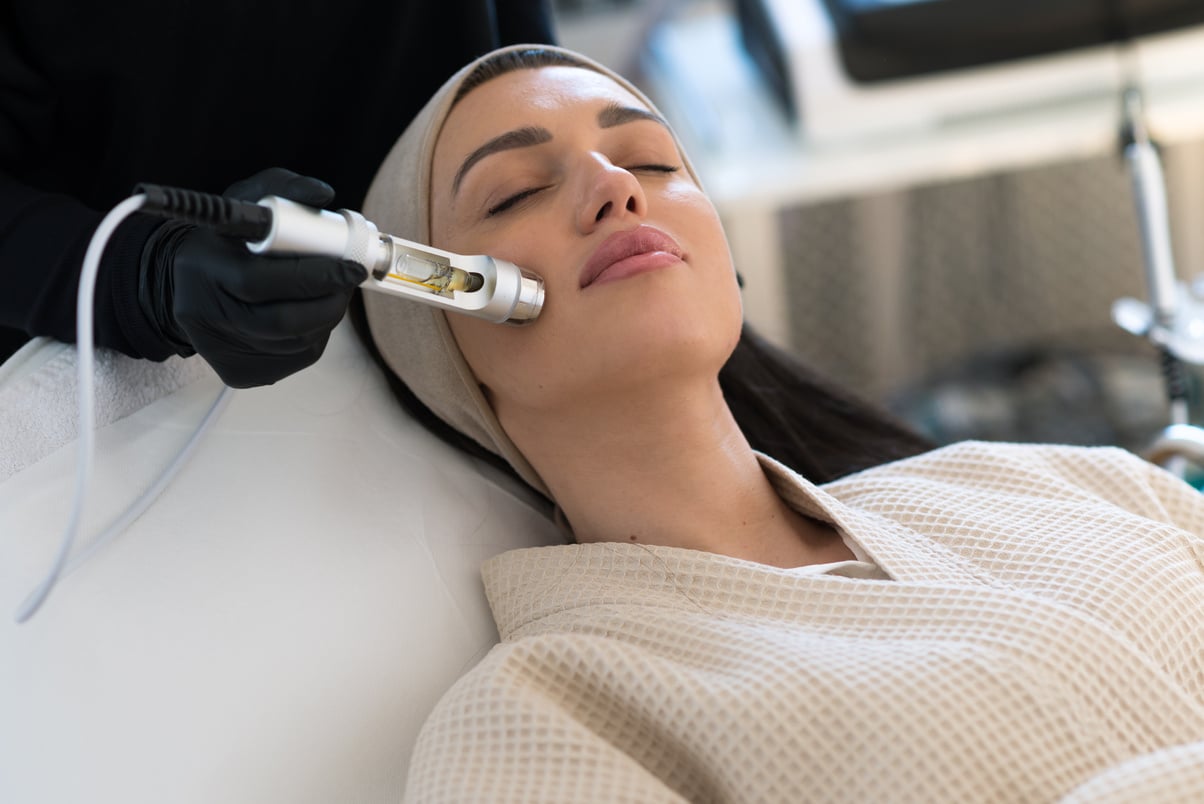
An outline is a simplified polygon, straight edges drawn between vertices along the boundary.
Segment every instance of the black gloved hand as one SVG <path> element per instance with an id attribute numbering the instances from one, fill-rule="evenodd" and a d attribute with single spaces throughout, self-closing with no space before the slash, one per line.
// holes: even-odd
<path id="1" fill-rule="evenodd" d="M 323 353 L 331 331 L 343 316 L 356 286 L 368 277 L 366 270 L 355 262 L 319 256 L 269 257 L 250 253 L 245 244 L 192 225 L 169 221 L 155 230 L 143 250 L 139 292 L 139 306 L 160 335 L 180 355 L 200 354 L 230 387 L 241 388 L 270 384 L 314 363 Z M 275 167 L 232 185 L 223 195 L 251 201 L 274 194 L 318 209 L 331 202 L 334 192 L 326 183 Z"/>

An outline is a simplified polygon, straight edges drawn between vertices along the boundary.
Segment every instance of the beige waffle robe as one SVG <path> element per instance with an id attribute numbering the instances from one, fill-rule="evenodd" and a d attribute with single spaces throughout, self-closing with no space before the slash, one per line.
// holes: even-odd
<path id="1" fill-rule="evenodd" d="M 782 496 L 797 510 L 835 525 L 861 561 L 786 570 L 688 549 L 605 543 L 525 549 L 502 554 L 484 566 L 484 583 L 503 641 L 445 695 L 425 725 L 412 761 L 407 794 L 410 801 L 521 802 L 891 801 L 895 802 L 1204 801 L 1204 498 L 1184 483 L 1120 450 L 966 443 L 863 472 L 818 488 L 765 457 L 761 463 Z"/>

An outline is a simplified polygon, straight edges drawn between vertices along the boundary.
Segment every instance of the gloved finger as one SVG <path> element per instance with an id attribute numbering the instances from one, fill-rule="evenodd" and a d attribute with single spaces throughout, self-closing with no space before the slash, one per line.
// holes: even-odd
<path id="1" fill-rule="evenodd" d="M 258 333 L 249 332 L 245 325 L 250 319 L 228 319 L 218 322 L 207 320 L 189 320 L 186 324 L 186 331 L 190 339 L 198 345 L 198 351 L 208 359 L 229 363 L 253 363 L 266 356 L 277 358 L 305 352 L 315 343 L 328 337 L 332 324 L 325 325 L 318 332 L 296 333 L 289 331 L 287 321 L 282 329 L 266 329 Z"/>
<path id="2" fill-rule="evenodd" d="M 205 335 L 214 340 L 220 339 L 232 344 L 240 344 L 248 350 L 261 350 L 277 353 L 300 348 L 302 342 L 327 335 L 341 320 L 350 302 L 352 290 L 317 298 L 270 303 L 248 304 L 239 300 L 227 298 L 220 301 L 220 315 L 213 315 L 212 309 L 206 309 L 203 315 L 190 315 L 188 311 L 180 311 L 178 315 L 181 325 L 193 339 Z"/>
<path id="3" fill-rule="evenodd" d="M 226 197 L 249 201 L 257 201 L 267 195 L 276 195 L 314 208 L 323 208 L 330 204 L 335 195 L 335 191 L 329 184 L 316 178 L 301 175 L 284 168 L 274 167 L 259 172 L 252 176 L 231 184 L 222 195 Z"/>
<path id="4" fill-rule="evenodd" d="M 233 388 L 247 388 L 271 384 L 313 364 L 320 358 L 328 342 L 328 337 L 308 342 L 303 349 L 293 352 L 276 355 L 260 353 L 252 354 L 248 353 L 244 361 L 227 355 L 221 362 L 210 361 L 211 365 L 226 384 Z"/>
<path id="5" fill-rule="evenodd" d="M 352 293 L 348 292 L 318 298 L 258 306 L 253 317 L 244 323 L 243 331 L 249 336 L 264 345 L 273 340 L 286 340 L 290 338 L 312 338 L 326 335 L 341 321 L 350 303 Z"/>
<path id="6" fill-rule="evenodd" d="M 323 257 L 279 257 L 267 258 L 255 257 L 243 261 L 238 270 L 223 272 L 220 282 L 225 290 L 234 297 L 245 302 L 257 303 L 320 298 L 347 291 L 361 284 L 368 276 L 366 269 L 351 260 L 339 260 Z"/>

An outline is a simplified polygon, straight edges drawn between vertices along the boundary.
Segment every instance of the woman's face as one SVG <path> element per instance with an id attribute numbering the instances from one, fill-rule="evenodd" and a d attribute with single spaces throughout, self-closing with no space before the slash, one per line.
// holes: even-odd
<path id="1" fill-rule="evenodd" d="M 454 314 L 447 317 L 463 354 L 484 386 L 503 425 L 517 405 L 542 414 L 623 393 L 631 385 L 716 375 L 738 340 L 742 315 L 729 249 L 714 207 L 686 171 L 671 132 L 638 99 L 607 77 L 587 69 L 560 66 L 512 71 L 481 85 L 460 101 L 446 120 L 433 155 L 431 205 L 432 245 L 458 253 L 488 254 L 536 272 L 545 281 L 546 301 L 539 319 L 524 327 L 505 327 Z"/>

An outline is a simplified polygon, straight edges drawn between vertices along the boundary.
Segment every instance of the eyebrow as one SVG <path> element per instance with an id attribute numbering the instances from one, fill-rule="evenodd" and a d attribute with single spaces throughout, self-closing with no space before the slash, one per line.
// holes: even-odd
<path id="1" fill-rule="evenodd" d="M 652 121 L 668 128 L 666 121 L 658 115 L 648 110 L 632 107 L 623 106 L 617 103 L 610 103 L 599 112 L 597 119 L 600 128 L 608 128 L 636 121 Z"/>
<path id="2" fill-rule="evenodd" d="M 452 187 L 452 195 L 456 195 L 465 175 L 472 167 L 485 158 L 496 153 L 507 150 L 538 145 L 552 140 L 551 131 L 541 127 L 528 126 L 509 131 L 491 139 L 470 153 L 462 163 L 454 177 Z M 608 128 L 639 121 L 653 121 L 668 128 L 666 121 L 658 115 L 645 109 L 623 106 L 617 103 L 609 103 L 598 113 L 597 120 L 599 127 Z"/>
<path id="3" fill-rule="evenodd" d="M 463 178 L 469 169 L 486 157 L 501 151 L 523 147 L 528 147 L 548 142 L 552 139 L 552 133 L 546 129 L 538 127 L 524 127 L 506 132 L 488 141 L 469 154 L 462 163 L 453 180 L 453 196 L 457 193 Z"/>

